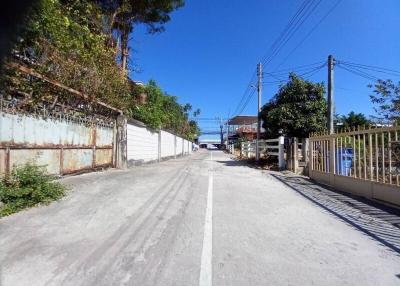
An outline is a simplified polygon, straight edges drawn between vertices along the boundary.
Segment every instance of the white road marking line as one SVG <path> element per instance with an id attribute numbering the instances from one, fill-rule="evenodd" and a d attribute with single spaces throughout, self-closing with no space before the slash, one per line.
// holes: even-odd
<path id="1" fill-rule="evenodd" d="M 201 260 L 201 266 L 200 273 L 199 286 L 212 286 L 212 228 L 213 226 L 212 221 L 213 209 L 212 211 L 213 195 L 213 175 L 212 170 L 209 173 L 208 190 L 207 199 L 207 203 L 205 219 L 204 232 L 203 244 Z M 211 160 L 212 162 L 212 153 L 210 153 Z"/>

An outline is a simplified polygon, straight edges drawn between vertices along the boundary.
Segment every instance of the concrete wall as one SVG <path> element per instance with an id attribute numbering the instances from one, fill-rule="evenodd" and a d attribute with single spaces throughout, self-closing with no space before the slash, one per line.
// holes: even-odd
<path id="1" fill-rule="evenodd" d="M 154 131 L 144 126 L 140 126 L 132 123 L 127 123 L 127 154 L 128 166 L 135 165 L 136 163 L 147 162 L 158 160 L 158 137 L 159 135 L 157 131 Z"/>
<path id="2" fill-rule="evenodd" d="M 127 154 L 128 166 L 132 166 L 160 160 L 167 158 L 189 154 L 191 150 L 192 143 L 184 139 L 166 131 L 160 130 L 162 131 L 153 130 L 148 128 L 142 123 L 134 120 L 130 120 L 127 125 Z"/>
<path id="3" fill-rule="evenodd" d="M 184 141 L 184 154 L 189 154 L 189 141 L 185 140 Z"/>
<path id="4" fill-rule="evenodd" d="M 44 118 L 32 115 L 21 115 L 6 113 L 2 112 L 0 116 L 0 174 L 9 173 L 14 168 L 29 162 L 45 166 L 47 170 L 50 174 L 61 175 L 102 166 L 112 166 L 113 154 L 112 150 L 113 146 L 114 130 L 111 126 L 102 125 L 83 122 L 78 119 L 59 117 L 52 117 Z"/>
<path id="5" fill-rule="evenodd" d="M 175 135 L 173 134 L 162 130 L 161 133 L 161 157 L 164 158 L 169 157 L 173 157 L 175 154 Z"/>
<path id="6" fill-rule="evenodd" d="M 183 139 L 179 137 L 177 137 L 176 140 L 177 144 L 176 142 L 176 155 L 183 155 Z"/>
<path id="7" fill-rule="evenodd" d="M 329 185 L 340 191 L 346 192 L 355 195 L 377 200 L 388 203 L 400 206 L 400 188 L 395 185 L 383 184 L 383 183 L 360 179 L 347 176 L 335 175 L 319 171 L 311 170 L 310 173 L 310 178 L 316 181 L 324 184 Z"/>

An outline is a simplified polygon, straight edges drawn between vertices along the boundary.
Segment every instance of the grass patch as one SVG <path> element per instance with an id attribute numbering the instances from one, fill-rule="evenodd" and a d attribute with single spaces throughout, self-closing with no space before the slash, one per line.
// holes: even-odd
<path id="1" fill-rule="evenodd" d="M 48 174 L 43 166 L 39 166 L 29 163 L 25 165 L 14 169 L 11 174 L 0 180 L 0 201 L 4 204 L 2 208 L 0 208 L 0 217 L 9 215 L 24 209 L 40 204 L 48 204 L 53 201 L 62 198 L 65 194 L 65 187 L 59 183 L 54 181 L 54 178 Z"/>

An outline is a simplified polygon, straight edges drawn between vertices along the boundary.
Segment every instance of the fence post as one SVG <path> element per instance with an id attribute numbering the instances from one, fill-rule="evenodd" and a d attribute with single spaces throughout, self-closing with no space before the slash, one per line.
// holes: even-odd
<path id="1" fill-rule="evenodd" d="M 308 175 L 311 179 L 312 176 L 312 174 L 314 167 L 314 155 L 313 146 L 313 142 L 311 139 L 309 142 L 309 147 L 308 145 L 309 150 L 309 154 L 308 169 Z"/>
<path id="2" fill-rule="evenodd" d="M 115 139 L 116 137 L 115 160 L 115 164 L 116 168 L 124 169 L 127 168 L 127 119 L 124 115 L 120 115 L 117 117 L 116 124 L 116 134 Z"/>
<path id="3" fill-rule="evenodd" d="M 335 135 L 331 135 L 329 140 L 330 144 L 329 152 L 329 169 L 330 185 L 334 187 L 335 171 Z"/>
<path id="4" fill-rule="evenodd" d="M 278 147 L 279 145 L 278 153 L 279 151 L 278 160 L 279 170 L 283 170 L 285 169 L 285 165 L 284 152 L 284 136 L 280 136 L 278 139 Z"/>
<path id="5" fill-rule="evenodd" d="M 302 141 L 302 154 L 305 165 L 304 174 L 307 175 L 308 175 L 309 171 L 309 139 L 307 138 L 303 138 Z"/>
<path id="6" fill-rule="evenodd" d="M 296 175 L 297 173 L 299 164 L 298 155 L 298 138 L 294 136 L 292 145 L 293 147 L 293 156 L 292 161 L 293 167 L 292 165 L 293 171 Z"/>

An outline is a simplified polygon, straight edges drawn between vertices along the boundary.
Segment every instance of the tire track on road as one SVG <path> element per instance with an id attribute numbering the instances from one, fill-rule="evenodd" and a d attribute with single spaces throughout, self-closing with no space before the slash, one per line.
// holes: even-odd
<path id="1" fill-rule="evenodd" d="M 189 159 L 179 170 L 172 175 L 173 179 L 168 181 L 157 189 L 135 213 L 135 214 L 127 218 L 127 221 L 123 224 L 108 238 L 104 242 L 88 255 L 85 255 L 83 259 L 77 260 L 79 261 L 70 267 L 79 271 L 77 272 L 71 270 L 63 280 L 63 284 L 73 280 L 74 277 L 83 275 L 82 279 L 78 279 L 81 281 L 85 281 L 86 276 L 91 274 L 90 272 L 94 265 L 100 262 L 102 264 L 101 269 L 104 273 L 104 269 L 109 264 L 101 261 L 113 261 L 114 251 L 120 249 L 120 245 L 125 245 L 130 242 L 127 238 L 128 234 L 136 228 L 136 222 L 142 220 L 141 225 L 145 224 L 148 220 L 150 220 L 154 212 L 173 191 L 175 186 L 181 179 L 187 168 L 190 163 Z M 96 268 L 94 272 L 98 273 L 99 272 Z M 66 269 L 60 269 L 61 272 Z M 88 283 L 82 283 L 86 285 Z"/>

